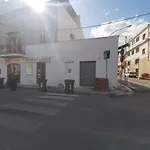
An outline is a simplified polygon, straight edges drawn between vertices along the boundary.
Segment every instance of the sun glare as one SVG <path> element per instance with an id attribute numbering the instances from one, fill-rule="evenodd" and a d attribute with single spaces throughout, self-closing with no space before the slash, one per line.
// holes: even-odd
<path id="1" fill-rule="evenodd" d="M 48 0 L 24 0 L 25 2 L 26 3 L 34 10 L 39 13 L 42 13 L 44 10 L 45 2 Z"/>

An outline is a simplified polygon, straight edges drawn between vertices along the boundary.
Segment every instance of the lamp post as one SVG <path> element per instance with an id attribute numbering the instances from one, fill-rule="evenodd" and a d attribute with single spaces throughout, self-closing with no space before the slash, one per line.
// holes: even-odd
<path id="1" fill-rule="evenodd" d="M 126 26 L 122 28 L 116 30 L 112 32 L 109 36 L 111 36 L 115 33 L 124 29 L 127 28 L 131 27 L 133 25 L 130 25 Z"/>
<path id="2" fill-rule="evenodd" d="M 112 36 L 113 34 L 126 28 L 129 28 L 133 25 L 129 24 L 131 25 L 128 25 L 122 28 L 116 30 L 112 32 L 109 36 Z M 122 48 L 121 51 L 121 60 L 120 60 L 122 64 L 124 60 L 124 48 Z M 123 70 L 122 66 L 121 69 L 121 73 L 122 75 Z M 106 60 L 106 69 L 107 67 L 107 58 Z"/>
<path id="3" fill-rule="evenodd" d="M 128 28 L 131 27 L 132 25 L 128 25 L 122 28 L 118 29 L 112 32 L 109 36 L 112 36 L 115 33 L 129 27 Z M 124 48 L 121 49 L 121 60 L 120 60 L 121 61 L 121 65 L 124 62 Z M 121 79 L 122 79 L 122 75 L 123 75 L 123 66 L 121 67 Z M 127 43 L 125 43 L 126 45 Z M 127 41 L 124 41 L 127 42 Z M 126 40 L 126 39 L 125 39 Z"/>

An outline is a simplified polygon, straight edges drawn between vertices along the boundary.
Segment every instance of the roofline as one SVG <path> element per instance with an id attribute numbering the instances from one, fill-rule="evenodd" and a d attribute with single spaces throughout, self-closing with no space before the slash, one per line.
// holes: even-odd
<path id="1" fill-rule="evenodd" d="M 146 24 L 148 25 L 143 29 L 141 30 L 143 31 L 141 31 L 135 35 L 132 39 L 127 42 L 128 43 L 132 41 L 134 39 L 144 31 L 148 28 L 150 24 Z"/>
<path id="2" fill-rule="evenodd" d="M 37 44 L 35 45 L 42 45 L 55 44 L 61 43 L 74 42 L 81 41 L 85 40 L 83 41 L 94 40 L 98 40 L 108 38 L 113 38 L 118 37 L 119 39 L 119 35 L 116 35 L 112 36 L 101 37 L 93 38 L 83 39 L 79 39 L 64 41 L 50 42 L 49 43 Z M 26 47 L 29 46 L 36 46 L 34 45 L 26 45 Z"/>

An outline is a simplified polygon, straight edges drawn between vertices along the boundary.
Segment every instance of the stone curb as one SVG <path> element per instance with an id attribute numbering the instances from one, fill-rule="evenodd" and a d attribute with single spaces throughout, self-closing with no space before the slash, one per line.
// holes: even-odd
<path id="1" fill-rule="evenodd" d="M 125 95 L 132 95 L 133 94 L 133 90 L 126 86 L 122 84 L 121 85 L 128 90 L 128 93 Z"/>
<path id="2" fill-rule="evenodd" d="M 120 92 L 119 94 L 114 92 L 111 92 L 107 95 L 111 97 L 117 96 L 115 97 L 124 96 L 128 96 L 133 94 L 132 88 L 131 90 L 129 87 L 128 87 L 120 83 L 119 84 L 125 88 L 128 92 Z"/>
<path id="3" fill-rule="evenodd" d="M 140 83 L 137 84 L 136 82 L 128 80 L 130 81 L 127 82 L 132 83 L 143 87 L 150 88 L 150 85 L 144 84 L 144 85 Z"/>

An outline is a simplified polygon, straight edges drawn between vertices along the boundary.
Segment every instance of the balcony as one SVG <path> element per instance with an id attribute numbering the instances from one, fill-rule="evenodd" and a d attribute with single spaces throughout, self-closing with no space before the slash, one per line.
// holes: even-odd
<path id="1" fill-rule="evenodd" d="M 25 57 L 25 51 L 24 47 L 19 47 L 17 46 L 13 47 L 15 46 L 12 47 L 8 45 L 6 46 L 5 47 L 0 49 L 0 55 L 1 59 L 3 57 Z"/>

